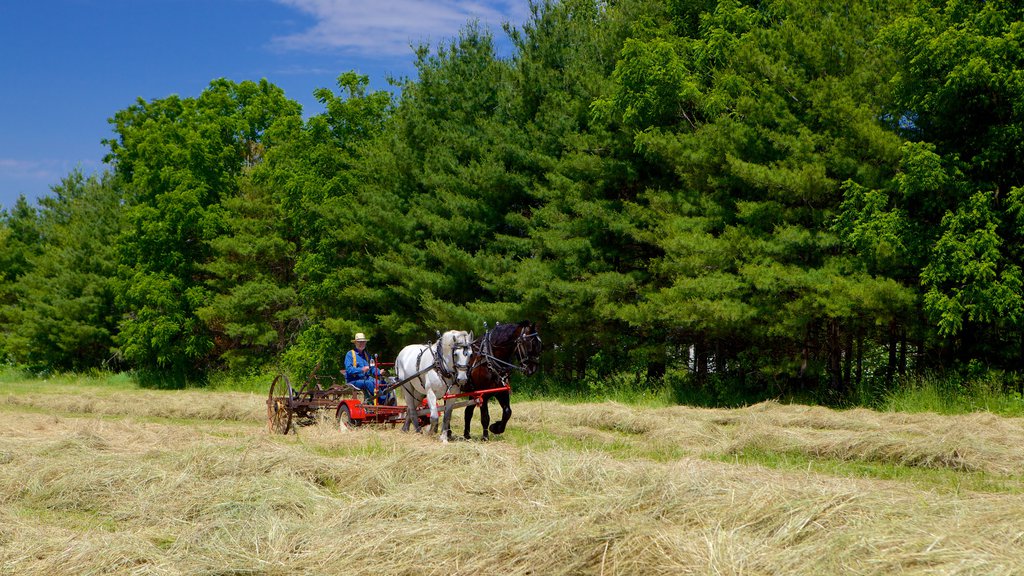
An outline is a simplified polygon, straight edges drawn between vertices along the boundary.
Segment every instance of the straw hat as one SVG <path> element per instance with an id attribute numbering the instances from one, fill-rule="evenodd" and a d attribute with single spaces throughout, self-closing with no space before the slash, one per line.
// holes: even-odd
<path id="1" fill-rule="evenodd" d="M 365 333 L 356 333 L 352 341 L 353 343 L 361 341 L 364 342 L 368 341 L 368 340 L 364 334 Z"/>

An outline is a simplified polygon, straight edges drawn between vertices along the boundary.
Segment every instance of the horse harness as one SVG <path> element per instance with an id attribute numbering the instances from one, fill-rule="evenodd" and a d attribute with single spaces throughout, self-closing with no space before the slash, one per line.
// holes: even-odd
<path id="1" fill-rule="evenodd" d="M 434 357 L 434 362 L 430 365 L 421 369 L 398 384 L 408 391 L 403 385 L 415 378 L 419 378 L 422 387 L 426 387 L 426 382 L 423 376 L 432 369 L 436 371 L 446 385 L 445 395 L 449 393 L 454 381 L 455 370 L 450 370 L 445 366 L 442 343 L 442 338 L 438 338 L 433 348 L 432 353 Z M 428 344 L 417 354 L 416 367 L 420 366 L 423 354 L 432 347 Z M 453 355 L 453 365 L 454 363 L 454 353 Z"/>
<path id="2" fill-rule="evenodd" d="M 540 340 L 539 333 L 521 334 L 516 338 L 514 351 L 519 364 L 514 364 L 496 357 L 493 351 L 493 344 L 491 340 L 491 331 L 487 331 L 483 338 L 478 351 L 473 351 L 484 358 L 484 363 L 490 373 L 496 377 L 502 386 L 507 386 L 512 370 L 526 371 L 521 365 L 529 359 L 529 352 L 526 346 L 527 342 L 534 339 Z"/>

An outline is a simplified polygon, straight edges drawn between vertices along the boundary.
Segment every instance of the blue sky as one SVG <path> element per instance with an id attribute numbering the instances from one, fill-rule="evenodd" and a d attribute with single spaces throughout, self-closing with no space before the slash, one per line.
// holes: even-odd
<path id="1" fill-rule="evenodd" d="M 0 0 L 0 207 L 11 207 L 21 193 L 33 202 L 77 167 L 90 174 L 104 169 L 102 140 L 113 136 L 107 119 L 141 98 L 148 100 L 175 95 L 195 97 L 215 78 L 223 77 L 235 81 L 269 79 L 302 105 L 307 116 L 323 110 L 311 94 L 317 87 L 335 87 L 338 74 L 351 69 L 370 76 L 372 88 L 386 88 L 386 75 L 407 76 L 414 74 L 412 44 L 426 42 L 432 45 L 451 38 L 470 20 L 477 19 L 502 39 L 501 23 L 522 24 L 528 13 L 527 0 Z"/>

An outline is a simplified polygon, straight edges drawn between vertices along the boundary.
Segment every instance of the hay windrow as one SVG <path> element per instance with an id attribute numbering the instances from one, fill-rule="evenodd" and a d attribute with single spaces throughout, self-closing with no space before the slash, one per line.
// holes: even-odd
<path id="1" fill-rule="evenodd" d="M 549 402 L 517 403 L 509 432 L 492 442 L 451 442 L 385 429 L 336 430 L 328 419 L 288 437 L 266 435 L 257 406 L 247 396 L 192 393 L 183 401 L 110 403 L 87 403 L 88 412 L 64 411 L 71 403 L 43 393 L 0 408 L 0 525 L 0 574 L 335 574 L 636 574 L 1017 573 L 1024 570 L 1024 495 L 1016 478 L 1021 474 L 1020 421 L 984 415 L 956 417 L 914 416 L 764 404 L 740 410 L 650 409 L 613 404 L 565 405 Z M 886 461 L 897 467 L 948 470 L 950 474 L 987 474 L 1010 487 L 986 492 L 935 490 L 918 482 L 854 477 L 728 461 L 728 455 L 745 451 L 864 463 Z"/>

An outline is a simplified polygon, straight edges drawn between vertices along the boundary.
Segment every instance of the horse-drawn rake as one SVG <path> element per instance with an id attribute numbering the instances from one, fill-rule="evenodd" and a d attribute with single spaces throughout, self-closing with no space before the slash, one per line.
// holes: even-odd
<path id="1" fill-rule="evenodd" d="M 423 348 L 415 358 L 414 367 L 404 364 L 398 367 L 398 374 L 405 375 L 404 379 L 376 377 L 372 401 L 362 401 L 363 392 L 342 378 L 318 375 L 319 363 L 300 388 L 295 388 L 286 374 L 279 373 L 271 384 L 267 401 L 267 428 L 272 433 L 287 434 L 299 425 L 313 423 L 326 412 L 333 411 L 336 424 L 341 429 L 355 428 L 367 423 L 393 425 L 402 424 L 405 431 L 413 417 L 418 431 L 427 424 L 437 425 L 438 408 L 443 408 L 445 415 L 442 436 L 447 441 L 451 412 L 457 408 L 467 408 L 465 437 L 469 438 L 469 423 L 473 408 L 480 407 L 485 440 L 488 432 L 487 398 L 495 396 L 503 408 L 502 421 L 490 426 L 490 432 L 501 434 L 511 413 L 508 403 L 510 393 L 509 376 L 513 370 L 520 370 L 529 375 L 536 371 L 540 354 L 540 337 L 534 324 L 523 322 L 516 325 L 496 326 L 474 342 L 468 333 L 461 333 L 470 339 L 461 343 L 461 364 L 441 354 L 441 338 L 437 341 L 436 352 L 429 346 L 410 346 L 405 348 Z M 436 379 L 439 373 L 448 384 L 443 394 L 432 392 L 420 400 L 412 388 L 422 386 L 425 380 Z M 407 397 L 417 398 L 414 410 L 393 401 L 381 402 L 382 397 L 392 399 L 397 388 L 404 388 Z M 396 364 L 379 362 L 374 358 L 375 366 L 392 369 Z M 455 368 L 460 370 L 459 387 L 453 385 Z M 421 360 L 427 352 L 432 361 L 424 365 Z M 452 393 L 452 388 L 461 391 Z"/>
<path id="2" fill-rule="evenodd" d="M 346 383 L 338 383 L 331 376 L 318 375 L 315 368 L 309 378 L 298 388 L 293 386 L 289 377 L 283 372 L 277 375 L 271 384 L 267 401 L 267 428 L 272 433 L 287 434 L 301 425 L 311 424 L 333 411 L 335 421 L 339 428 L 355 428 L 365 424 L 383 424 L 393 426 L 404 423 L 407 417 L 407 406 L 362 401 L 362 390 Z M 511 391 L 508 385 L 502 387 L 455 394 L 447 394 L 442 397 L 445 409 L 454 409 L 471 405 L 480 406 L 484 403 L 486 395 Z M 386 395 L 420 375 L 416 373 L 401 381 L 394 378 L 378 380 L 374 399 Z M 430 411 L 425 398 L 414 412 L 420 427 L 428 425 Z M 376 363 L 383 369 L 394 365 L 386 363 Z"/>

